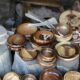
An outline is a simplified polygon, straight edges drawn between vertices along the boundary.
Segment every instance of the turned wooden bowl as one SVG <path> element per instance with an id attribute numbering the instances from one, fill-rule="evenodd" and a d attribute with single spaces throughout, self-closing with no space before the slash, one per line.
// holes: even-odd
<path id="1" fill-rule="evenodd" d="M 30 23 L 24 23 L 20 25 L 19 25 L 16 30 L 17 33 L 23 35 L 30 35 L 34 34 L 37 30 L 37 27 L 35 26 L 31 26 L 27 25 Z"/>
<path id="2" fill-rule="evenodd" d="M 55 47 L 58 54 L 59 59 L 60 58 L 67 59 L 71 59 L 76 58 L 77 55 L 78 57 L 79 51 L 79 47 L 77 46 L 78 45 L 72 44 L 69 42 L 65 42 L 63 43 L 58 43 Z"/>
<path id="3" fill-rule="evenodd" d="M 9 36 L 8 40 L 7 40 L 9 48 L 12 50 L 17 50 L 17 49 L 22 47 L 25 43 L 25 37 L 21 35 L 17 34 L 15 34 L 10 36 Z"/>
<path id="4" fill-rule="evenodd" d="M 61 80 L 62 76 L 61 78 L 61 73 L 57 70 L 55 69 L 49 68 L 45 70 L 41 73 L 39 80 Z"/>
<path id="5" fill-rule="evenodd" d="M 53 49 L 49 48 L 46 48 L 42 49 L 42 50 L 40 54 L 40 58 L 44 61 L 52 61 L 56 58 L 55 53 L 55 51 Z"/>
<path id="6" fill-rule="evenodd" d="M 38 56 L 37 59 L 39 63 L 43 68 L 47 68 L 55 66 L 56 58 L 55 51 L 53 49 L 49 48 L 46 48 L 42 49 L 42 50 Z"/>
<path id="7" fill-rule="evenodd" d="M 33 39 L 37 44 L 42 45 L 48 44 L 52 42 L 54 39 L 54 34 L 52 32 L 45 30 L 41 30 L 39 31 L 38 31 L 33 35 Z"/>
<path id="8" fill-rule="evenodd" d="M 30 74 L 27 74 L 23 76 L 21 80 L 37 80 L 37 79 L 34 75 Z"/>
<path id="9" fill-rule="evenodd" d="M 35 59 L 37 55 L 37 51 L 34 49 L 30 49 L 22 48 L 19 54 L 20 54 L 21 58 L 24 60 L 31 60 Z"/>
<path id="10" fill-rule="evenodd" d="M 72 31 L 73 31 L 71 26 L 63 24 L 60 24 L 56 25 L 55 29 L 56 28 L 55 32 L 55 36 L 58 42 L 59 41 L 69 41 L 72 37 Z"/>

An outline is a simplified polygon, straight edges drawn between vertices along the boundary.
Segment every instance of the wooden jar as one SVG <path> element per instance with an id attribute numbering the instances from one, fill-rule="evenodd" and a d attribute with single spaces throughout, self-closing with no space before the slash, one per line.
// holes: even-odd
<path id="1" fill-rule="evenodd" d="M 39 64 L 44 68 L 53 67 L 55 67 L 56 58 L 54 50 L 53 50 L 50 48 L 46 48 L 42 50 L 40 54 L 39 54 L 37 59 L 38 59 Z"/>
<path id="2" fill-rule="evenodd" d="M 27 35 L 32 35 L 33 34 L 37 31 L 37 27 L 35 26 L 29 26 L 29 23 L 24 23 L 20 25 L 19 25 L 16 30 L 17 33 L 22 35 L 26 35 L 25 36 Z"/>
<path id="3" fill-rule="evenodd" d="M 21 48 L 25 43 L 25 37 L 21 35 L 17 34 L 15 34 L 11 35 L 8 39 L 8 47 L 12 50 L 17 51 L 21 49 Z"/>
<path id="4" fill-rule="evenodd" d="M 39 79 L 40 80 L 62 80 L 62 78 L 61 74 L 58 70 L 51 68 L 44 70 L 43 74 L 42 72 Z"/>
<path id="5" fill-rule="evenodd" d="M 37 51 L 34 49 L 30 49 L 22 48 L 19 54 L 20 54 L 21 58 L 24 60 L 34 60 L 32 59 L 36 58 L 37 54 Z"/>
<path id="6" fill-rule="evenodd" d="M 78 70 L 79 64 L 79 47 L 76 45 L 72 44 L 69 42 L 65 42 L 61 43 L 58 43 L 55 48 L 56 48 L 57 53 L 58 55 L 57 54 L 58 58 L 57 63 L 57 68 L 64 72 L 71 70 Z M 75 66 L 76 66 L 76 67 L 75 68 Z"/>
<path id="7" fill-rule="evenodd" d="M 60 42 L 67 41 L 71 40 L 72 36 L 72 27 L 71 26 L 62 24 L 58 24 L 57 26 L 56 24 L 56 29 L 55 34 L 56 40 Z"/>
<path id="8" fill-rule="evenodd" d="M 52 32 L 45 30 L 39 30 L 41 31 L 37 31 L 33 36 L 33 39 L 35 43 L 39 45 L 43 45 L 50 44 L 54 39 L 54 34 Z"/>
<path id="9" fill-rule="evenodd" d="M 37 79 L 34 75 L 30 74 L 27 74 L 23 76 L 21 80 L 37 80 Z"/>

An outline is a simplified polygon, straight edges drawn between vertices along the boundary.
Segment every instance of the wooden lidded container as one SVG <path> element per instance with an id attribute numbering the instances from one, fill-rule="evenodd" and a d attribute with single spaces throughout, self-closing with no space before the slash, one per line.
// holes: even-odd
<path id="1" fill-rule="evenodd" d="M 37 31 L 33 36 L 33 39 L 36 44 L 41 45 L 47 45 L 51 43 L 54 39 L 54 34 L 51 32 L 47 30 L 39 30 L 41 31 Z"/>
<path id="2" fill-rule="evenodd" d="M 61 42 L 63 43 L 58 43 L 55 47 L 58 55 L 56 56 L 58 57 L 57 62 L 57 68 L 64 72 L 71 70 L 78 70 L 79 64 L 79 47 L 77 45 L 73 44 L 72 44 L 69 42 Z M 75 66 L 76 66 L 76 67 L 75 68 Z"/>
<path id="3" fill-rule="evenodd" d="M 25 43 L 25 37 L 19 34 L 14 34 L 10 36 L 9 35 L 8 42 L 8 47 L 12 50 L 17 51 L 21 49 L 21 48 Z"/>
<path id="4" fill-rule="evenodd" d="M 54 67 L 55 67 L 56 58 L 54 50 L 50 48 L 44 48 L 38 56 L 38 58 L 37 58 L 39 63 L 43 68 Z"/>
<path id="5" fill-rule="evenodd" d="M 62 78 L 61 74 L 58 70 L 51 68 L 49 68 L 45 70 L 41 73 L 39 80 L 62 80 Z"/>
<path id="6" fill-rule="evenodd" d="M 34 34 L 37 30 L 37 27 L 36 26 L 32 26 L 28 24 L 30 23 L 24 23 L 20 25 L 16 28 L 16 31 L 18 34 L 25 35 L 25 36 Z"/>
<path id="7" fill-rule="evenodd" d="M 60 42 L 67 41 L 71 40 L 72 36 L 72 27 L 66 24 L 61 24 L 61 23 L 57 25 L 56 25 L 55 29 L 56 28 L 55 34 L 56 40 Z"/>
<path id="8" fill-rule="evenodd" d="M 23 76 L 21 80 L 37 80 L 37 78 L 32 74 L 27 74 Z"/>

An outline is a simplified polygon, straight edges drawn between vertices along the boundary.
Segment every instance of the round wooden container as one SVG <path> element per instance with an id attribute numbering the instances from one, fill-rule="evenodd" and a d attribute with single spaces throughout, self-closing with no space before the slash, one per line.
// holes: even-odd
<path id="1" fill-rule="evenodd" d="M 79 27 L 80 23 L 80 12 L 73 10 L 68 10 L 66 11 L 65 11 L 60 15 L 59 22 L 65 24 L 70 24 L 73 28 L 78 27 L 80 29 Z"/>
<path id="2" fill-rule="evenodd" d="M 76 71 L 71 71 L 67 72 L 64 76 L 64 80 L 80 80 L 80 73 Z"/>
<path id="3" fill-rule="evenodd" d="M 24 60 L 34 60 L 32 59 L 36 58 L 37 54 L 37 51 L 34 49 L 30 49 L 22 48 L 19 54 L 20 54 L 21 58 Z"/>
<path id="4" fill-rule="evenodd" d="M 56 48 L 56 50 L 58 54 L 57 57 L 58 55 L 57 64 L 57 68 L 65 72 L 66 71 L 73 70 L 77 70 L 79 66 L 79 47 L 76 45 L 72 44 L 69 42 L 64 42 L 62 43 L 58 43 L 55 48 Z M 66 63 L 67 63 L 67 64 L 66 65 Z M 76 67 L 75 68 L 75 66 L 76 66 Z"/>
<path id="5" fill-rule="evenodd" d="M 56 58 L 54 50 L 53 50 L 50 48 L 45 48 L 45 50 L 44 48 L 38 56 L 38 58 L 37 58 L 40 65 L 45 68 L 52 67 L 54 67 L 55 66 Z"/>
<path id="6" fill-rule="evenodd" d="M 68 25 L 63 24 L 60 24 L 56 25 L 56 27 L 55 36 L 57 41 L 61 42 L 65 41 L 69 41 L 72 37 L 72 27 Z"/>
<path id="7" fill-rule="evenodd" d="M 8 41 L 8 47 L 12 50 L 16 51 L 21 49 L 21 48 L 25 43 L 25 37 L 21 35 L 17 34 L 14 34 L 10 36 L 7 41 Z"/>
<path id="8" fill-rule="evenodd" d="M 37 80 L 37 79 L 34 75 L 30 74 L 27 74 L 23 76 L 21 80 Z"/>
<path id="9" fill-rule="evenodd" d="M 62 78 L 61 74 L 58 70 L 51 68 L 44 70 L 43 73 L 41 73 L 39 80 L 62 80 Z"/>
<path id="10" fill-rule="evenodd" d="M 49 44 L 54 40 L 54 34 L 52 32 L 45 30 L 39 30 L 41 31 L 37 31 L 33 36 L 33 40 L 36 41 L 34 42 L 40 45 L 44 45 Z"/>
<path id="11" fill-rule="evenodd" d="M 29 23 L 24 23 L 20 25 L 19 25 L 16 30 L 16 32 L 22 35 L 30 35 L 34 34 L 37 30 L 37 27 L 35 26 L 29 26 Z"/>
<path id="12" fill-rule="evenodd" d="M 3 78 L 3 80 L 20 80 L 20 79 L 19 75 L 14 72 L 10 72 L 6 74 L 5 74 Z"/>

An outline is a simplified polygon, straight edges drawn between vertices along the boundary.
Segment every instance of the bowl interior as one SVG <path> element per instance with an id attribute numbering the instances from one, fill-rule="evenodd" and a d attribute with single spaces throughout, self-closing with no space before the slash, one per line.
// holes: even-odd
<path id="1" fill-rule="evenodd" d="M 78 54 L 78 48 L 76 46 L 67 44 L 63 44 L 63 45 L 58 46 L 57 51 L 59 56 L 66 58 L 70 58 L 73 57 Z"/>

